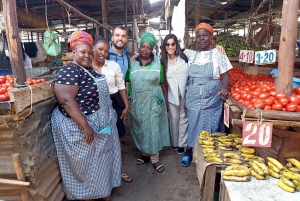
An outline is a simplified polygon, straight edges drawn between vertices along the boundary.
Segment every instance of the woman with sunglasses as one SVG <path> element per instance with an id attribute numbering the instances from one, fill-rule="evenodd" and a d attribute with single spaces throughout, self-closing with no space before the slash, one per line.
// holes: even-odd
<path id="1" fill-rule="evenodd" d="M 187 83 L 188 73 L 188 64 L 185 56 L 181 51 L 179 43 L 177 37 L 173 34 L 168 34 L 164 39 L 162 46 L 161 57 L 161 61 L 164 67 L 165 71 L 165 82 L 168 88 L 168 104 L 170 115 L 170 129 L 171 141 L 174 148 L 178 154 L 183 154 L 186 146 L 187 146 L 187 138 L 188 120 L 187 115 L 184 104 L 186 87 Z"/>

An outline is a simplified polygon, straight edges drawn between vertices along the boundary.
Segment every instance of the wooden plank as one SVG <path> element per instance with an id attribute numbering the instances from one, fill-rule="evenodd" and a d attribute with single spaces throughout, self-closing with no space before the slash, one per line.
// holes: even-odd
<path id="1" fill-rule="evenodd" d="M 59 182 L 56 186 L 54 190 L 52 191 L 50 195 L 46 200 L 49 201 L 56 201 L 60 200 L 56 198 L 60 197 L 60 194 L 63 193 L 62 187 L 63 189 L 62 182 Z"/>
<path id="2" fill-rule="evenodd" d="M 295 57 L 295 45 L 297 38 L 298 31 L 297 29 L 298 25 L 299 5 L 299 0 L 284 0 L 282 10 L 282 23 L 280 39 L 280 43 L 278 59 L 278 83 L 276 88 L 276 92 L 285 92 L 289 97 L 292 93 L 293 81 L 293 73 Z"/>
<path id="3" fill-rule="evenodd" d="M 300 127 L 300 122 L 290 121 L 274 120 L 264 119 L 264 122 L 269 122 L 273 123 L 274 126 L 278 126 L 295 127 Z M 233 126 L 237 126 L 242 127 L 243 125 L 243 121 L 240 119 L 232 119 L 232 124 Z M 257 121 L 257 119 L 251 118 L 245 118 L 245 120 L 250 121 Z"/>
<path id="4" fill-rule="evenodd" d="M 6 26 L 5 26 L 7 42 L 9 51 L 9 57 L 13 74 L 16 78 L 16 82 L 20 84 L 26 81 L 26 76 L 22 52 L 21 43 L 18 27 L 17 15 L 16 8 L 16 1 L 7 0 L 3 0 L 2 2 L 4 19 Z"/>
<path id="5" fill-rule="evenodd" d="M 237 113 L 241 113 L 242 111 L 238 108 L 235 106 L 230 106 L 230 107 L 232 111 L 232 112 Z"/>
<path id="6" fill-rule="evenodd" d="M 20 8 L 17 8 L 17 19 L 26 25 L 28 25 L 25 27 L 30 27 L 45 28 L 47 27 L 46 22 L 46 20 L 45 15 L 40 14 L 36 13 L 32 12 L 34 11 L 29 10 L 28 15 L 25 10 Z"/>
<path id="7" fill-rule="evenodd" d="M 20 113 L 21 112 L 32 104 L 45 100 L 50 99 L 48 98 L 54 97 L 53 80 L 50 80 L 43 83 L 22 88 L 16 88 L 10 91 L 9 94 L 11 99 L 14 103 L 13 104 L 13 109 L 16 114 Z"/>
<path id="8" fill-rule="evenodd" d="M 202 195 L 203 201 L 213 200 L 214 194 L 215 181 L 216 173 L 216 167 L 217 166 L 211 165 L 206 168 L 205 180 L 204 189 L 204 195 Z"/>
<path id="9" fill-rule="evenodd" d="M 30 184 L 30 182 L 18 181 L 14 180 L 4 179 L 0 178 L 0 183 L 4 184 L 13 185 L 25 186 L 29 186 Z"/>

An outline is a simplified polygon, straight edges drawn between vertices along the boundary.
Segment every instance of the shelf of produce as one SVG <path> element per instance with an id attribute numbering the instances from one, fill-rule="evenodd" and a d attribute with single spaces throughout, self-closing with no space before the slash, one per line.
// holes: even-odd
<path id="1" fill-rule="evenodd" d="M 281 201 L 285 200 L 294 201 L 299 201 L 300 192 L 291 193 L 287 192 L 282 189 L 277 185 L 278 179 L 271 177 L 267 180 L 257 180 L 256 178 L 252 177 L 250 181 L 246 182 L 237 182 L 225 181 L 221 178 L 220 190 L 219 201 L 239 201 L 243 200 L 260 201 L 262 200 L 267 201 Z"/>
<path id="2" fill-rule="evenodd" d="M 200 200 L 203 201 L 209 200 L 213 200 L 215 184 L 215 181 L 216 173 L 220 173 L 222 169 L 226 168 L 228 166 L 232 164 L 228 163 L 224 163 L 220 164 L 214 163 L 209 163 L 204 160 L 204 157 L 201 146 L 198 142 L 198 138 L 195 144 L 193 155 L 193 161 L 196 165 L 197 175 L 199 181 L 200 187 Z M 222 150 L 218 150 L 219 154 L 221 155 L 225 152 Z M 239 151 L 233 151 L 233 152 L 238 154 L 239 156 Z"/>

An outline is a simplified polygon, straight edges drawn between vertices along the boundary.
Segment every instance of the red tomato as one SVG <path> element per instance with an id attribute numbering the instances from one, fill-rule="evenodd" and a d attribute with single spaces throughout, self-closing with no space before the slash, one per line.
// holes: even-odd
<path id="1" fill-rule="evenodd" d="M 275 96 L 276 95 L 276 91 L 275 90 L 271 90 L 270 92 L 269 90 L 269 94 L 272 96 Z"/>
<path id="2" fill-rule="evenodd" d="M 264 99 L 270 96 L 269 95 L 269 94 L 265 92 L 261 93 L 258 97 L 261 99 Z"/>
<path id="3" fill-rule="evenodd" d="M 256 90 L 252 92 L 253 97 L 258 97 L 259 96 L 261 92 L 260 91 L 256 91 Z"/>
<path id="4" fill-rule="evenodd" d="M 234 99 L 238 101 L 239 100 L 241 99 L 241 95 L 239 94 L 235 94 L 237 95 L 233 96 Z"/>
<path id="5" fill-rule="evenodd" d="M 291 95 L 288 99 L 290 103 L 292 103 L 299 104 L 300 102 L 296 95 Z"/>
<path id="6" fill-rule="evenodd" d="M 262 100 L 257 100 L 257 101 L 253 103 L 253 104 L 255 108 L 264 109 L 266 105 Z"/>
<path id="7" fill-rule="evenodd" d="M 251 101 L 253 103 L 257 101 L 257 100 L 261 100 L 260 99 L 255 97 L 256 98 L 252 98 Z"/>
<path id="8" fill-rule="evenodd" d="M 283 107 L 281 103 L 274 103 L 272 106 L 272 110 L 276 110 L 281 111 Z"/>
<path id="9" fill-rule="evenodd" d="M 264 101 L 266 104 L 267 105 L 272 106 L 274 103 L 274 99 L 270 97 L 268 97 L 264 99 Z"/>
<path id="10" fill-rule="evenodd" d="M 298 87 L 295 89 L 295 93 L 298 95 L 300 95 L 300 87 Z"/>
<path id="11" fill-rule="evenodd" d="M 252 92 L 253 91 L 256 89 L 256 85 L 250 85 L 249 88 Z"/>
<path id="12" fill-rule="evenodd" d="M 43 82 L 46 82 L 46 79 L 44 78 L 39 79 L 41 80 L 41 84 Z"/>
<path id="13" fill-rule="evenodd" d="M 281 98 L 279 101 L 284 107 L 289 104 L 289 100 L 286 98 Z"/>
<path id="14" fill-rule="evenodd" d="M 286 111 L 286 108 L 284 107 L 283 106 L 282 111 Z"/>
<path id="15" fill-rule="evenodd" d="M 278 101 L 279 100 L 283 98 L 286 98 L 286 94 L 282 92 L 278 92 L 280 93 L 276 93 L 275 97 Z"/>
<path id="16" fill-rule="evenodd" d="M 295 103 L 288 103 L 290 104 L 286 105 L 286 111 L 290 112 L 294 112 L 298 110 L 298 105 Z"/>
<path id="17" fill-rule="evenodd" d="M 251 101 L 252 97 L 252 95 L 251 94 L 247 94 L 246 98 L 245 99 L 245 100 L 250 101 Z"/>
<path id="18" fill-rule="evenodd" d="M 270 105 L 266 105 L 264 109 L 265 110 L 272 110 L 272 106 Z"/>
<path id="19" fill-rule="evenodd" d="M 249 103 L 245 105 L 248 109 L 255 109 L 254 105 L 251 103 Z"/>
<path id="20" fill-rule="evenodd" d="M 36 84 L 39 84 L 41 82 L 40 79 L 36 79 Z"/>
<path id="21" fill-rule="evenodd" d="M 7 91 L 9 91 L 15 88 L 13 86 L 9 86 L 7 89 Z"/>
<path id="22" fill-rule="evenodd" d="M 37 84 L 35 79 L 32 79 L 32 85 L 33 85 Z"/>
<path id="23" fill-rule="evenodd" d="M 0 78 L 0 84 L 2 84 L 6 82 L 6 79 L 4 78 Z"/>
<path id="24" fill-rule="evenodd" d="M 6 95 L 4 94 L 0 94 L 0 101 L 7 101 L 8 100 Z"/>

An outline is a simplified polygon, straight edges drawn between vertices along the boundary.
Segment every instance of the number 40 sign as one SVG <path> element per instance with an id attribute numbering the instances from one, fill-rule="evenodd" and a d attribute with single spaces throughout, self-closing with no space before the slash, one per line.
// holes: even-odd
<path id="1" fill-rule="evenodd" d="M 243 140 L 243 144 L 244 146 L 263 147 L 271 147 L 272 137 L 272 132 L 273 124 L 269 122 L 265 122 L 260 125 L 259 124 L 258 122 L 244 121 L 243 124 L 243 130 L 242 134 Z"/>

